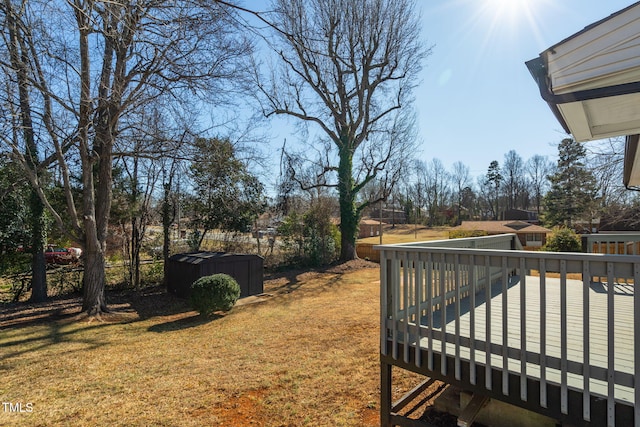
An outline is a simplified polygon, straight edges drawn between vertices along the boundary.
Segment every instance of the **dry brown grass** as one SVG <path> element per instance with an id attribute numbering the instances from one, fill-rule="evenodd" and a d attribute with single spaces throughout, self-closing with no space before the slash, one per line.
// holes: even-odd
<path id="1" fill-rule="evenodd" d="M 438 227 L 432 228 L 421 226 L 416 227 L 411 224 L 401 224 L 394 227 L 390 225 L 384 226 L 383 231 L 383 244 L 410 243 L 408 242 L 448 239 L 449 227 Z M 380 240 L 379 236 L 375 236 L 357 240 L 360 243 L 380 244 Z"/>
<path id="2" fill-rule="evenodd" d="M 27 312 L 24 306 L 12 306 L 0 315 L 0 399 L 4 402 L 32 403 L 33 411 L 29 413 L 7 413 L 0 410 L 0 426 L 91 426 L 96 425 L 149 426 L 379 426 L 379 304 L 378 267 L 358 270 L 317 273 L 292 273 L 267 282 L 265 286 L 270 296 L 257 298 L 262 302 L 236 306 L 230 313 L 213 319 L 203 319 L 178 300 L 160 291 L 133 298 L 112 296 L 113 305 L 123 315 L 106 317 L 101 321 L 78 317 L 78 299 L 51 302 L 48 309 L 38 306 Z M 408 389 L 416 380 L 408 374 L 400 377 L 400 383 Z"/>

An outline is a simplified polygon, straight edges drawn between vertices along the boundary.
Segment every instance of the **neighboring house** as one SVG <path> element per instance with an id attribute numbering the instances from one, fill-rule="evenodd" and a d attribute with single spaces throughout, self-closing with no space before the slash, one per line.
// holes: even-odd
<path id="1" fill-rule="evenodd" d="M 381 225 L 380 221 L 371 219 L 361 219 L 359 226 L 359 231 L 358 238 L 364 238 L 378 236 L 380 235 L 380 231 Z M 385 225 L 384 221 L 381 226 Z"/>
<path id="2" fill-rule="evenodd" d="M 601 218 L 593 218 L 588 220 L 579 219 L 572 222 L 572 227 L 577 233 L 582 234 L 589 234 L 596 233 L 600 232 L 601 226 Z"/>
<path id="3" fill-rule="evenodd" d="M 540 224 L 538 213 L 535 211 L 516 209 L 509 209 L 504 212 L 504 220 L 511 221 L 515 220 L 524 221 L 533 224 Z"/>
<path id="4" fill-rule="evenodd" d="M 359 224 L 359 228 L 358 239 L 372 237 L 380 235 L 380 230 L 381 224 L 379 220 L 373 219 L 361 219 Z M 340 218 L 332 218 L 331 222 L 338 227 L 340 226 Z M 386 223 L 382 221 L 382 226 L 386 226 Z"/>
<path id="5" fill-rule="evenodd" d="M 370 215 L 371 219 L 375 220 L 379 220 L 382 215 L 382 221 L 388 224 L 407 224 L 407 215 L 403 210 L 399 209 L 384 208 L 381 210 L 377 208 L 373 208 Z"/>
<path id="6" fill-rule="evenodd" d="M 494 235 L 515 233 L 519 239 L 523 247 L 528 248 L 541 248 L 546 242 L 546 237 L 552 230 L 533 224 L 522 221 L 463 221 L 461 225 L 453 229 L 456 230 L 476 230 L 485 232 L 489 235 Z"/>

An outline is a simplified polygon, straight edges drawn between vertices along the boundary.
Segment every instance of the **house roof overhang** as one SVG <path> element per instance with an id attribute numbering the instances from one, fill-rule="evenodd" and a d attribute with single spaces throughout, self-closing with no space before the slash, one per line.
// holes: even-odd
<path id="1" fill-rule="evenodd" d="M 640 49 L 640 1 L 593 24 L 542 52 L 538 57 L 526 62 L 527 67 L 539 87 L 540 93 L 566 132 L 572 134 L 576 141 L 581 142 L 627 135 L 627 152 L 625 156 L 625 185 L 631 188 L 640 186 L 640 158 L 636 158 L 638 139 L 628 135 L 640 135 L 640 57 L 637 53 Z"/>
<path id="2" fill-rule="evenodd" d="M 539 88 L 541 96 L 547 103 L 565 131 L 573 135 L 576 141 L 581 142 L 606 138 L 640 133 L 640 63 L 637 69 L 637 77 L 638 81 L 571 92 L 556 94 L 550 86 L 547 68 L 544 60 L 541 56 L 526 63 Z"/>

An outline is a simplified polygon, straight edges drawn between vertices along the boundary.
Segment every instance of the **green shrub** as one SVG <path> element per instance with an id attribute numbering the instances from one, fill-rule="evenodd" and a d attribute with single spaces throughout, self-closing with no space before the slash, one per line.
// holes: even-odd
<path id="1" fill-rule="evenodd" d="M 449 231 L 449 239 L 467 238 L 474 237 L 481 237 L 489 235 L 486 231 L 478 230 L 465 230 L 459 229 L 457 230 L 453 230 Z"/>
<path id="2" fill-rule="evenodd" d="M 193 307 L 199 312 L 204 315 L 210 315 L 217 311 L 229 311 L 235 304 L 239 297 L 241 292 L 240 287 L 234 278 L 226 274 L 216 274 L 202 277 L 194 282 L 191 287 L 191 291 L 190 300 Z"/>
<path id="3" fill-rule="evenodd" d="M 552 234 L 548 236 L 545 244 L 542 249 L 543 251 L 556 252 L 581 252 L 581 238 L 572 230 L 568 228 L 559 228 L 557 227 L 553 229 Z"/>

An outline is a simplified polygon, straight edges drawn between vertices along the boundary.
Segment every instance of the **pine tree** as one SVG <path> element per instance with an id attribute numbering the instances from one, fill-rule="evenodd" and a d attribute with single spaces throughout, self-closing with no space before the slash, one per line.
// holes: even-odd
<path id="1" fill-rule="evenodd" d="M 558 147 L 559 156 L 555 173 L 548 177 L 552 187 L 544 199 L 546 211 L 544 216 L 545 224 L 549 226 L 563 225 L 571 228 L 575 220 L 583 218 L 584 215 L 589 213 L 595 200 L 596 190 L 596 181 L 594 175 L 585 167 L 586 150 L 584 146 L 570 138 L 562 139 Z"/>
<path id="2" fill-rule="evenodd" d="M 501 186 L 504 180 L 498 161 L 495 160 L 490 163 L 484 183 L 487 189 L 487 198 L 493 220 L 498 220 L 500 209 L 499 203 Z"/>

